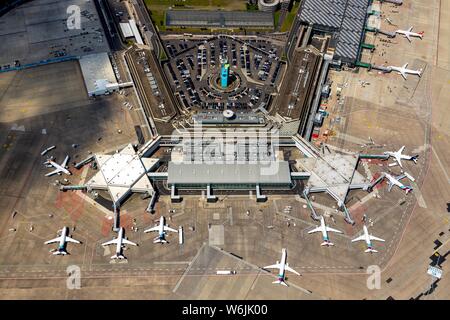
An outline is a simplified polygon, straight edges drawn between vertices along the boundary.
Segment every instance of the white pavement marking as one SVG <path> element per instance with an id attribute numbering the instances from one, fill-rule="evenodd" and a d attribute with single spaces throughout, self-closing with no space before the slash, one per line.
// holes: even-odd
<path id="1" fill-rule="evenodd" d="M 434 147 L 431 147 L 432 150 L 434 155 L 435 155 L 437 161 L 447 180 L 450 185 L 450 179 L 448 175 L 446 170 L 445 169 L 436 152 Z"/>
<path id="2" fill-rule="evenodd" d="M 195 261 L 199 256 L 206 244 L 207 243 L 203 243 L 203 244 L 198 251 L 194 258 L 190 261 L 188 266 L 183 274 L 177 283 L 172 291 L 174 293 L 176 292 L 187 274 L 190 270 L 192 266 Z"/>

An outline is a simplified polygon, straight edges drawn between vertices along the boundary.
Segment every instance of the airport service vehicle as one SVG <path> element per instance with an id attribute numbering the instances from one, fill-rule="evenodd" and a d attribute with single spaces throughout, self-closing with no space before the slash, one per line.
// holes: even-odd
<path id="1" fill-rule="evenodd" d="M 318 232 L 320 232 L 322 233 L 323 241 L 321 244 L 321 246 L 334 246 L 334 244 L 330 241 L 328 236 L 328 232 L 331 232 L 342 233 L 340 230 L 334 229 L 330 227 L 328 227 L 325 223 L 324 217 L 322 215 L 320 219 L 321 225 L 316 228 L 308 232 L 310 234 Z"/>
<path id="2" fill-rule="evenodd" d="M 378 251 L 374 249 L 371 240 L 384 242 L 385 240 L 374 236 L 370 234 L 369 233 L 367 228 L 364 224 L 363 229 L 364 234 L 359 237 L 358 237 L 350 241 L 352 242 L 361 241 L 365 241 L 367 246 L 367 249 L 364 251 L 367 253 L 377 253 Z"/>
<path id="3" fill-rule="evenodd" d="M 160 218 L 159 224 L 154 227 L 144 230 L 144 233 L 153 232 L 158 232 L 158 236 L 154 239 L 153 243 L 159 243 L 163 244 L 164 243 L 168 243 L 168 242 L 165 238 L 167 231 L 175 232 L 179 232 L 177 230 L 169 227 L 165 222 L 165 219 L 162 215 Z"/>
<path id="4" fill-rule="evenodd" d="M 58 237 L 45 242 L 44 244 L 49 244 L 59 242 L 59 245 L 57 249 L 53 254 L 54 255 L 65 255 L 69 254 L 66 250 L 66 246 L 67 242 L 70 242 L 80 244 L 81 242 L 72 238 L 68 236 L 69 230 L 69 228 L 65 226 L 61 231 L 61 236 Z"/>
<path id="5" fill-rule="evenodd" d="M 57 169 L 54 170 L 44 175 L 47 176 L 47 177 L 55 174 L 59 174 L 64 173 L 68 175 L 71 175 L 71 173 L 67 168 L 67 164 L 69 157 L 67 154 L 66 157 L 64 161 L 60 164 L 57 163 L 51 160 L 47 160 L 44 164 L 47 164 L 52 166 Z"/>
<path id="6" fill-rule="evenodd" d="M 388 156 L 393 157 L 400 167 L 403 168 L 401 161 L 402 160 L 410 160 L 415 161 L 413 162 L 417 164 L 417 160 L 419 156 L 420 155 L 416 155 L 412 156 L 403 154 L 402 153 L 405 148 L 405 146 L 402 146 L 399 150 L 394 152 L 388 151 L 384 152 L 385 155 L 390 155 Z M 388 165 L 391 166 L 393 165 Z"/>
<path id="7" fill-rule="evenodd" d="M 287 262 L 286 264 L 287 256 L 287 250 L 284 248 L 282 248 L 282 253 L 281 262 L 277 261 L 274 265 L 265 266 L 264 269 L 279 269 L 278 278 L 279 279 L 273 282 L 275 284 L 279 284 L 283 285 L 287 287 L 288 286 L 285 281 L 285 272 L 286 270 L 296 274 L 296 275 L 300 275 L 299 273 L 290 267 L 289 266 Z"/>
<path id="8" fill-rule="evenodd" d="M 139 245 L 135 243 L 128 240 L 125 236 L 125 232 L 123 227 L 121 227 L 119 231 L 118 236 L 117 238 L 109 241 L 102 244 L 102 246 L 106 246 L 114 244 L 116 244 L 116 250 L 115 254 L 110 258 L 113 259 L 118 259 L 122 260 L 123 259 L 127 259 L 123 254 L 123 249 L 125 246 L 125 244 L 134 245 L 132 246 L 137 246 Z"/>
<path id="9" fill-rule="evenodd" d="M 424 32 L 420 32 L 416 33 L 417 32 L 412 32 L 413 26 L 412 26 L 407 30 L 402 30 L 400 29 L 395 31 L 396 33 L 401 34 L 406 38 L 407 38 L 410 43 L 411 41 L 411 37 L 418 37 L 421 39 L 422 39 Z"/>
<path id="10" fill-rule="evenodd" d="M 42 151 L 41 154 L 42 156 L 46 154 L 48 152 L 56 148 L 56 146 L 52 145 L 54 146 L 51 146 Z"/>

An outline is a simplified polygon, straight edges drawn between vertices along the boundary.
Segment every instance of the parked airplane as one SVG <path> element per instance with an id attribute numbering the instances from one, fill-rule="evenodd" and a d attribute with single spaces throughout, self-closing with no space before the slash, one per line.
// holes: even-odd
<path id="1" fill-rule="evenodd" d="M 422 39 L 424 32 L 420 32 L 416 33 L 417 32 L 412 32 L 413 27 L 412 26 L 407 30 L 400 30 L 400 29 L 395 31 L 396 33 L 401 34 L 406 38 L 407 38 L 409 42 L 411 42 L 411 38 L 409 37 L 418 37 L 421 39 Z"/>
<path id="2" fill-rule="evenodd" d="M 417 158 L 420 156 L 418 155 L 411 156 L 402 154 L 402 153 L 405 148 L 405 146 L 402 146 L 399 150 L 395 152 L 391 152 L 389 151 L 384 152 L 385 155 L 389 155 L 391 157 L 395 158 L 396 161 L 401 168 L 403 168 L 401 161 L 402 159 L 405 160 L 411 160 L 415 162 L 413 163 L 417 163 Z"/>
<path id="3" fill-rule="evenodd" d="M 391 66 L 387 67 L 392 70 L 397 72 L 402 75 L 402 76 L 406 81 L 407 77 L 407 74 L 414 74 L 419 76 L 420 77 L 421 77 L 422 71 L 422 69 L 418 70 L 407 69 L 408 63 L 407 63 L 402 66 L 402 67 Z"/>
<path id="4" fill-rule="evenodd" d="M 164 244 L 162 243 L 167 243 L 169 242 L 165 239 L 165 235 L 168 233 L 165 231 L 178 232 L 178 231 L 170 227 L 165 223 L 165 219 L 162 215 L 160 218 L 159 224 L 154 227 L 144 230 L 144 233 L 152 232 L 156 231 L 160 234 L 155 238 L 154 239 L 154 243 L 159 243 Z"/>
<path id="5" fill-rule="evenodd" d="M 134 245 L 134 246 L 138 246 L 139 245 L 135 243 L 128 240 L 125 236 L 125 232 L 123 227 L 121 227 L 119 231 L 118 236 L 117 238 L 107 242 L 103 243 L 102 246 L 113 245 L 111 244 L 116 244 L 116 250 L 115 255 L 111 256 L 111 259 L 126 259 L 126 258 L 123 254 L 123 249 L 125 246 L 125 244 Z"/>
<path id="6" fill-rule="evenodd" d="M 61 231 L 61 236 L 58 237 L 45 242 L 44 244 L 49 244 L 59 242 L 59 245 L 57 249 L 53 254 L 56 255 L 65 255 L 69 254 L 66 250 L 66 246 L 67 242 L 77 243 L 80 244 L 81 242 L 72 238 L 68 236 L 69 230 L 69 228 L 65 226 Z"/>
<path id="7" fill-rule="evenodd" d="M 285 282 L 285 272 L 286 270 L 294 273 L 297 275 L 301 275 L 299 273 L 290 267 L 289 267 L 288 263 L 286 263 L 287 254 L 287 250 L 283 247 L 282 252 L 281 262 L 277 261 L 276 264 L 263 267 L 266 269 L 271 269 L 269 268 L 275 269 L 279 269 L 278 278 L 278 280 L 273 282 L 275 284 L 279 284 L 283 285 L 287 287 L 288 286 Z"/>
<path id="8" fill-rule="evenodd" d="M 406 194 L 407 194 L 414 189 L 410 186 L 406 186 L 399 181 L 400 180 L 406 177 L 406 175 L 404 174 L 396 176 L 395 177 L 391 175 L 388 173 L 384 173 L 385 177 L 389 180 L 388 183 L 388 191 L 389 193 L 394 185 L 395 185 L 399 187 L 400 189 L 405 190 Z"/>
<path id="9" fill-rule="evenodd" d="M 59 164 L 51 160 L 46 161 L 45 164 L 48 164 L 56 168 L 55 170 L 48 173 L 44 176 L 51 176 L 51 175 L 64 173 L 68 175 L 72 175 L 70 171 L 66 169 L 67 167 L 67 163 L 69 158 L 68 154 L 63 162 L 64 163 Z"/>
<path id="10" fill-rule="evenodd" d="M 323 216 L 321 216 L 320 223 L 321 221 L 321 225 L 314 229 L 308 232 L 310 234 L 317 232 L 321 232 L 324 241 L 321 244 L 321 246 L 334 246 L 334 244 L 330 241 L 328 236 L 328 232 L 330 232 L 343 233 L 340 231 L 326 226 Z"/>
<path id="11" fill-rule="evenodd" d="M 370 234 L 369 233 L 367 228 L 364 224 L 363 229 L 364 234 L 350 241 L 352 242 L 361 241 L 365 241 L 367 245 L 367 249 L 364 251 L 367 253 L 377 253 L 378 251 L 374 249 L 373 248 L 371 241 L 371 240 L 380 241 L 384 242 L 386 240 L 379 238 L 378 238 Z"/>

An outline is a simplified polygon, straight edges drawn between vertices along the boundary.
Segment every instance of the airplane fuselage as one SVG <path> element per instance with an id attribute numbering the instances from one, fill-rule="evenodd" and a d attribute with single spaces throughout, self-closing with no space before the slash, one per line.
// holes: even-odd
<path id="1" fill-rule="evenodd" d="M 116 246 L 116 256 L 119 257 L 121 255 L 123 243 L 124 231 L 123 227 L 121 227 L 118 234 L 118 240 Z"/>
<path id="2" fill-rule="evenodd" d="M 364 224 L 363 228 L 365 241 L 368 249 L 373 249 L 373 248 L 370 238 L 368 230 L 366 226 Z"/>
<path id="3" fill-rule="evenodd" d="M 285 278 L 285 265 L 286 261 L 287 253 L 285 249 L 282 250 L 282 255 L 280 263 L 280 267 L 278 275 L 278 280 L 284 282 Z"/>
<path id="4" fill-rule="evenodd" d="M 160 217 L 159 229 L 158 234 L 159 232 L 159 239 L 162 240 L 164 239 L 165 235 L 164 227 L 165 223 L 165 220 L 163 216 Z"/>
<path id="5" fill-rule="evenodd" d="M 58 251 L 64 251 L 65 249 L 66 241 L 66 237 L 68 234 L 68 227 L 65 227 L 62 229 L 61 238 L 59 242 Z"/>

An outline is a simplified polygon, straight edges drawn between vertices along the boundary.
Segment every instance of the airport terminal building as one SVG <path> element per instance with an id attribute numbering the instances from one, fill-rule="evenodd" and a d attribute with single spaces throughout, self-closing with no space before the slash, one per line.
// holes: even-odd
<path id="1" fill-rule="evenodd" d="M 287 161 L 272 162 L 266 166 L 260 163 L 224 164 L 186 163 L 169 162 L 168 169 L 168 187 L 174 186 L 180 189 L 205 189 L 209 186 L 215 189 L 233 190 L 240 189 L 248 190 L 255 189 L 259 186 L 260 188 L 275 189 L 290 189 L 292 186 L 292 182 L 289 164 Z"/>

